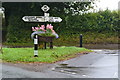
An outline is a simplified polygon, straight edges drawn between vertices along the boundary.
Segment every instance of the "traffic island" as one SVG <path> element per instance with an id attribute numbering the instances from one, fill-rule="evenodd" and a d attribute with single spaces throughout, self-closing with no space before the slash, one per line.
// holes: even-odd
<path id="1" fill-rule="evenodd" d="M 38 51 L 38 55 L 40 56 L 36 57 L 33 57 L 34 54 L 32 53 L 34 52 L 33 48 L 3 48 L 3 54 L 0 54 L 0 58 L 4 61 L 11 62 L 15 62 L 15 63 L 19 62 L 23 62 L 28 63 L 32 62 L 47 63 L 53 63 L 59 61 L 70 59 L 75 57 L 80 56 L 80 54 L 92 52 L 91 50 L 85 48 L 73 47 L 66 47 L 62 46 L 64 47 L 55 47 L 52 49 L 39 49 Z"/>

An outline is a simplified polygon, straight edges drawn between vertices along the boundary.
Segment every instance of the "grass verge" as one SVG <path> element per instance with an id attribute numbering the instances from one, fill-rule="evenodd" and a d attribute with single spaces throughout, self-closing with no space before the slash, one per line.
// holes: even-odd
<path id="1" fill-rule="evenodd" d="M 33 52 L 34 54 L 34 49 L 32 48 L 3 48 L 3 54 L 0 54 L 0 58 L 4 61 L 11 62 L 36 62 L 47 63 L 51 63 L 59 61 L 64 60 L 78 56 L 75 54 L 87 52 L 91 52 L 92 51 L 84 48 L 74 47 L 54 47 L 54 49 L 39 50 L 38 56 L 40 57 L 32 57 L 34 56 Z"/>

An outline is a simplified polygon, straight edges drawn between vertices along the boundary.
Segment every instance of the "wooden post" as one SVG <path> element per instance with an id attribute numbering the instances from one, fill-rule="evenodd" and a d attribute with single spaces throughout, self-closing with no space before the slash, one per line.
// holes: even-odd
<path id="1" fill-rule="evenodd" d="M 53 42 L 50 42 L 50 49 L 53 49 Z"/>
<path id="2" fill-rule="evenodd" d="M 80 34 L 80 47 L 84 47 L 82 45 L 82 34 Z"/>
<path id="3" fill-rule="evenodd" d="M 44 42 L 44 47 L 46 50 L 46 42 Z"/>

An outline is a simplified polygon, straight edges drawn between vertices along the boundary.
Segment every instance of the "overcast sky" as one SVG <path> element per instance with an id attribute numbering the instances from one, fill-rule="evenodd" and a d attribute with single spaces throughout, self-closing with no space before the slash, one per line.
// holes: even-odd
<path id="1" fill-rule="evenodd" d="M 118 3 L 120 0 L 100 0 L 96 3 L 97 5 L 97 9 L 102 8 L 100 9 L 105 10 L 107 8 L 111 10 L 117 10 L 118 8 Z"/>
<path id="2" fill-rule="evenodd" d="M 96 3 L 97 7 L 96 10 L 102 9 L 103 10 L 107 9 L 107 8 L 111 10 L 117 10 L 118 8 L 118 3 L 120 0 L 96 0 L 97 2 Z M 5 1 L 6 0 L 4 0 L 4 1 Z M 0 9 L 0 11 L 1 11 L 1 10 Z"/>

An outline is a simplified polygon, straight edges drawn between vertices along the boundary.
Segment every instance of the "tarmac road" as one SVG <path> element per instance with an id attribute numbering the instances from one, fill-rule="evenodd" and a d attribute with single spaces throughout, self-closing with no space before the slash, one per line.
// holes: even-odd
<path id="1" fill-rule="evenodd" d="M 37 71 L 29 70 L 25 68 L 23 68 L 12 66 L 6 64 L 2 64 L 2 68 L 0 69 L 1 73 L 0 74 L 2 74 L 2 78 L 118 78 L 118 50 L 98 49 L 92 49 L 96 52 L 94 52 L 87 54 L 65 61 L 56 63 L 49 67 L 45 69 L 44 67 L 42 71 L 39 71 L 39 68 Z M 41 67 L 40 65 L 39 67 Z"/>

